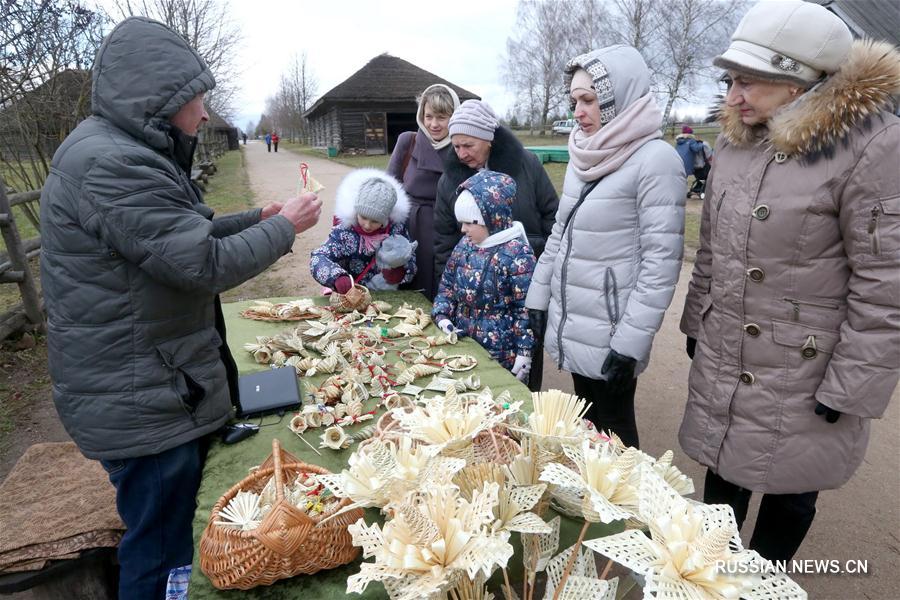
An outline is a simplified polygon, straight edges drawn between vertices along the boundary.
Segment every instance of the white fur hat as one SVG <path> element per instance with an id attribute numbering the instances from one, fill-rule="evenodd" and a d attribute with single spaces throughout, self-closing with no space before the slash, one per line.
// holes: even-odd
<path id="1" fill-rule="evenodd" d="M 336 191 L 335 214 L 343 226 L 350 227 L 356 224 L 358 214 L 386 224 L 388 220 L 395 223 L 406 223 L 410 207 L 408 197 L 400 183 L 385 172 L 374 168 L 364 168 L 352 171 L 341 182 Z"/>
<path id="2" fill-rule="evenodd" d="M 741 71 L 767 79 L 790 81 L 805 85 L 815 82 L 825 74 L 830 75 L 839 69 L 848 56 L 853 39 L 850 30 L 840 18 L 819 4 L 797 0 L 762 1 L 751 7 L 739 24 L 726 51 L 712 62 L 720 68 Z"/>

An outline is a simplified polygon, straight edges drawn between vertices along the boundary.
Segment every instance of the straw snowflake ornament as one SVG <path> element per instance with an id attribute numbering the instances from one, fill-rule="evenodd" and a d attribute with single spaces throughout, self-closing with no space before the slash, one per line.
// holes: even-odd
<path id="1" fill-rule="evenodd" d="M 762 560 L 758 553 L 743 549 L 731 507 L 724 505 L 708 505 L 691 503 L 683 498 L 648 464 L 640 468 L 640 500 L 638 510 L 641 519 L 649 525 L 651 539 L 641 531 L 629 530 L 618 534 L 584 542 L 585 546 L 645 576 L 644 599 L 671 600 L 689 598 L 699 600 L 720 600 L 731 599 L 758 600 L 774 598 L 789 599 L 806 599 L 806 593 L 786 576 L 771 574 L 762 577 L 744 573 L 731 574 L 718 568 L 723 564 L 747 565 Z"/>
<path id="2" fill-rule="evenodd" d="M 377 523 L 369 526 L 361 519 L 349 527 L 355 545 L 362 547 L 364 558 L 375 557 L 375 563 L 362 563 L 361 572 L 348 578 L 347 592 L 362 593 L 371 581 L 383 581 L 390 596 L 396 600 L 418 600 L 424 598 L 439 598 L 463 577 L 473 578 L 480 572 L 487 578 L 496 566 L 504 566 L 513 553 L 513 548 L 503 537 L 491 534 L 490 527 L 494 520 L 493 508 L 497 501 L 499 485 L 487 482 L 482 490 L 475 490 L 471 501 L 464 499 L 455 486 L 433 486 L 425 490 L 411 493 L 395 507 L 395 517 L 384 525 L 383 531 Z"/>
<path id="3" fill-rule="evenodd" d="M 560 600 L 615 600 L 618 586 L 618 577 L 611 580 L 605 580 L 598 577 L 596 565 L 592 551 L 588 549 L 582 550 L 573 546 L 552 558 L 547 565 L 547 583 L 545 591 L 544 600 L 551 600 L 556 597 Z M 571 560 L 572 564 L 568 577 L 563 582 L 566 566 Z M 572 562 L 572 556 L 573 552 L 579 553 Z M 557 594 L 560 585 L 564 586 Z"/>
<path id="4" fill-rule="evenodd" d="M 577 472 L 559 463 L 550 463 L 541 471 L 540 480 L 560 486 L 554 493 L 563 494 L 582 495 L 582 511 L 586 521 L 600 521 L 605 523 L 637 517 L 638 494 L 634 470 L 639 460 L 639 451 L 631 447 L 621 454 L 617 453 L 615 447 L 608 443 L 592 444 L 585 440 L 580 447 L 563 445 L 565 455 L 577 466 Z"/>

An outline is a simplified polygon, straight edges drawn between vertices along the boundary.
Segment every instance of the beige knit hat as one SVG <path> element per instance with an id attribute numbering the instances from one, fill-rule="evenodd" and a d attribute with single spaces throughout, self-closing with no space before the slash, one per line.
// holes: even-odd
<path id="1" fill-rule="evenodd" d="M 838 70 L 848 55 L 853 38 L 849 29 L 839 17 L 820 5 L 800 0 L 762 1 L 751 7 L 738 25 L 728 49 L 712 61 L 717 67 L 745 72 L 762 78 L 794 82 L 806 86 Z"/>

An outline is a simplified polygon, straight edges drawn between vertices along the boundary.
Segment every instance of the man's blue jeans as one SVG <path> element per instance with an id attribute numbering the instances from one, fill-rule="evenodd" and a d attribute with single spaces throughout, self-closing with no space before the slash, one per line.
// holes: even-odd
<path id="1" fill-rule="evenodd" d="M 117 491 L 117 509 L 127 529 L 119 545 L 118 556 L 120 567 L 119 600 L 164 600 L 169 570 L 192 563 L 193 548 L 192 523 L 205 454 L 205 441 L 198 439 L 155 455 L 125 459 L 100 461 Z"/>

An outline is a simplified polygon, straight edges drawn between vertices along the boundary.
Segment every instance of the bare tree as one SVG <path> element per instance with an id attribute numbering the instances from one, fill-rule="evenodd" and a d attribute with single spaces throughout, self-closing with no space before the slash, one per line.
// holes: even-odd
<path id="1" fill-rule="evenodd" d="M 90 66 L 102 40 L 106 21 L 104 15 L 88 8 L 77 0 L 7 0 L 0 2 L 0 121 L 0 162 L 7 172 L 11 183 L 17 187 L 33 189 L 40 187 L 49 170 L 49 162 L 58 145 L 80 120 L 90 113 Z"/>
<path id="2" fill-rule="evenodd" d="M 546 132 L 549 114 L 557 109 L 565 94 L 562 72 L 564 66 L 571 53 L 571 32 L 568 19 L 575 7 L 573 0 L 559 0 L 551 2 L 540 0 L 520 0 L 518 7 L 515 34 L 507 39 L 507 55 L 504 64 L 503 79 L 516 93 L 520 102 L 527 106 L 532 127 L 539 126 L 542 134 Z"/>
<path id="3" fill-rule="evenodd" d="M 661 17 L 658 31 L 661 54 L 666 60 L 656 62 L 654 72 L 658 90 L 666 99 L 664 129 L 669 125 L 672 106 L 677 99 L 689 99 L 699 79 L 713 75 L 712 59 L 727 46 L 729 37 L 747 6 L 746 0 L 670 0 L 659 4 Z"/>
<path id="4" fill-rule="evenodd" d="M 225 119 L 233 116 L 232 100 L 238 88 L 237 56 L 240 48 L 240 29 L 231 16 L 229 0 L 116 0 L 114 12 L 116 17 L 145 16 L 163 22 L 182 36 L 203 57 L 216 79 L 216 87 L 205 96 L 207 105 Z"/>
<path id="5" fill-rule="evenodd" d="M 302 114 L 310 107 L 317 90 L 318 82 L 308 63 L 307 53 L 292 56 L 287 68 L 280 77 L 278 90 L 275 95 L 267 100 L 266 112 L 274 119 L 276 128 L 280 131 L 281 135 L 293 141 L 297 139 L 304 140 L 307 136 L 307 123 Z"/>
<path id="6" fill-rule="evenodd" d="M 665 105 L 666 125 L 674 102 L 680 99 L 691 99 L 694 92 L 714 71 L 711 65 L 712 58 L 727 46 L 728 37 L 747 7 L 747 0 L 520 0 L 516 36 L 508 38 L 503 78 L 509 88 L 516 93 L 518 105 L 525 107 L 530 119 L 546 122 L 547 116 L 565 94 L 562 84 L 562 69 L 566 60 L 576 54 L 617 43 L 633 46 L 639 50 L 651 71 L 653 90 Z M 555 25 L 547 20 L 556 19 Z"/>

